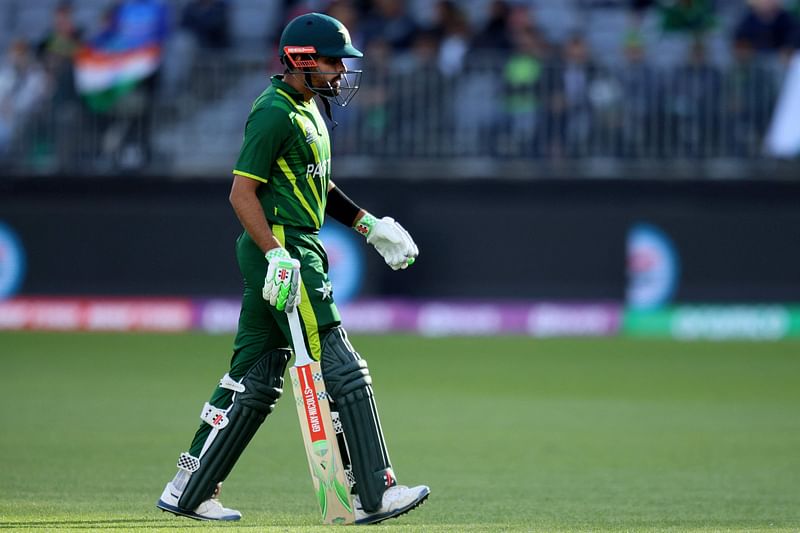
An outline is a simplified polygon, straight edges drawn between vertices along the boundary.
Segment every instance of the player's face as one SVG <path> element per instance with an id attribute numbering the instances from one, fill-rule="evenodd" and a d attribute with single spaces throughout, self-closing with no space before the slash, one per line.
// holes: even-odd
<path id="1" fill-rule="evenodd" d="M 341 82 L 343 73 L 347 70 L 341 58 L 325 57 L 318 57 L 317 61 L 319 73 L 312 75 L 312 83 L 315 88 L 324 89 L 332 89 L 337 96 L 341 91 Z"/>

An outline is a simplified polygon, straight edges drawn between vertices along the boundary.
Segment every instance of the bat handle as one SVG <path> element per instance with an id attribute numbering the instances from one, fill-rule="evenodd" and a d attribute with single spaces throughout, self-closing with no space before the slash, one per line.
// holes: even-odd
<path id="1" fill-rule="evenodd" d="M 287 311 L 287 314 L 292 343 L 295 354 L 295 366 L 302 366 L 313 362 L 308 353 L 305 343 L 296 306 L 292 311 Z"/>

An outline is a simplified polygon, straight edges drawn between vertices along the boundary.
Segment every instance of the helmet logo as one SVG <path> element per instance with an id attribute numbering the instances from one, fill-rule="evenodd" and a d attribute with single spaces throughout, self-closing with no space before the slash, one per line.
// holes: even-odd
<path id="1" fill-rule="evenodd" d="M 316 48 L 312 46 L 285 46 L 283 50 L 285 55 L 292 67 L 297 68 L 314 68 L 318 66 L 316 60 L 312 57 L 302 59 L 296 56 L 317 54 Z"/>
<path id="2" fill-rule="evenodd" d="M 351 37 L 348 30 L 347 29 L 344 25 L 341 25 L 338 30 L 339 33 L 342 34 L 344 41 L 345 44 L 347 45 L 351 44 Z"/>

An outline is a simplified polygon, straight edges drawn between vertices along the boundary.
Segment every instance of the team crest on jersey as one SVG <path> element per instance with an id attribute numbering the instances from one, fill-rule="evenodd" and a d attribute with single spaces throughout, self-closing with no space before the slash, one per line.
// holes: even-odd
<path id="1" fill-rule="evenodd" d="M 306 142 L 309 144 L 315 143 L 317 139 L 317 135 L 313 128 L 309 127 L 305 129 L 306 137 Z"/>
<path id="2" fill-rule="evenodd" d="M 298 124 L 305 133 L 305 139 L 308 144 L 311 144 L 317 141 L 318 135 L 316 129 L 310 120 L 309 120 L 304 117 L 297 116 L 296 119 Z"/>

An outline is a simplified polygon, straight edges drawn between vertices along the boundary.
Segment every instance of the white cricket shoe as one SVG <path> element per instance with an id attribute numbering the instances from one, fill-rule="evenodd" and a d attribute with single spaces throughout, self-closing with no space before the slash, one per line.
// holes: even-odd
<path id="1" fill-rule="evenodd" d="M 226 508 L 221 504 L 217 498 L 220 489 L 219 484 L 212 498 L 203 502 L 194 510 L 181 509 L 178 505 L 181 493 L 175 489 L 171 482 L 168 482 L 160 498 L 156 504 L 158 508 L 176 515 L 183 516 L 197 520 L 212 521 L 238 521 L 241 517 L 241 513 L 236 510 Z"/>
<path id="2" fill-rule="evenodd" d="M 412 510 L 424 502 L 430 494 L 430 490 L 428 486 L 422 485 L 410 488 L 403 485 L 397 485 L 387 489 L 383 495 L 380 509 L 376 512 L 370 513 L 365 512 L 361 506 L 360 497 L 356 495 L 354 498 L 355 524 L 374 524 L 388 519 L 397 517 Z"/>

